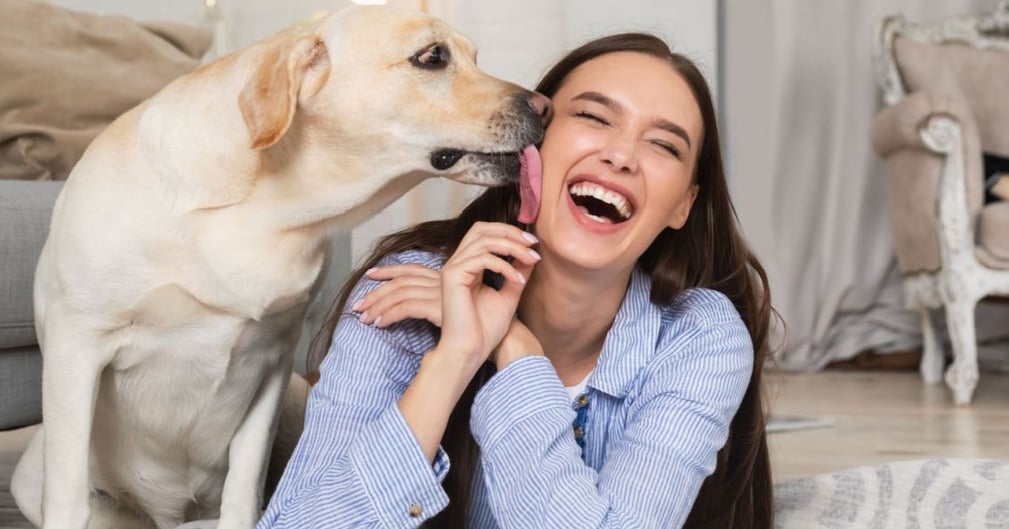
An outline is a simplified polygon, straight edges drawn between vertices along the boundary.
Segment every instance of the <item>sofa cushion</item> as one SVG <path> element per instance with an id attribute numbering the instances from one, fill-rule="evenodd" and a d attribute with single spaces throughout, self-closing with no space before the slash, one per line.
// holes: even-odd
<path id="1" fill-rule="evenodd" d="M 42 357 L 37 346 L 15 348 L 0 350 L 0 430 L 8 429 L 40 422 L 42 414 L 41 405 L 41 387 Z"/>
<path id="2" fill-rule="evenodd" d="M 64 180 L 95 136 L 118 116 L 154 94 L 173 79 L 194 69 L 209 46 L 212 35 L 208 29 L 169 23 L 140 23 L 121 16 L 101 16 L 76 12 L 33 0 L 0 0 L 0 77 L 4 86 L 0 93 L 0 179 Z"/>
<path id="3" fill-rule="evenodd" d="M 976 255 L 978 261 L 991 268 L 1002 270 L 1009 270 L 1009 202 L 995 202 L 982 209 L 978 218 L 976 236 L 977 240 Z"/>
<path id="4" fill-rule="evenodd" d="M 0 282 L 0 356 L 6 348 L 33 345 L 37 343 L 34 326 L 32 294 L 35 266 L 48 232 L 53 204 L 62 186 L 62 182 L 0 181 Z"/>

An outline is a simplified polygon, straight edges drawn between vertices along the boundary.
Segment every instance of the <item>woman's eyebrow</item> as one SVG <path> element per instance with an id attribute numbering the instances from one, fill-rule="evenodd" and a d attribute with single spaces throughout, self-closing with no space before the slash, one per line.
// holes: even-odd
<path id="1" fill-rule="evenodd" d="M 657 118 L 652 121 L 652 126 L 669 132 L 682 138 L 686 142 L 688 149 L 691 148 L 691 143 L 689 135 L 682 127 L 670 121 L 663 118 Z"/>
<path id="2" fill-rule="evenodd" d="M 572 101 L 582 100 L 594 102 L 602 105 L 614 112 L 618 114 L 622 114 L 624 110 L 620 103 L 605 95 L 597 92 L 587 91 L 572 97 Z M 652 126 L 669 132 L 682 138 L 686 143 L 689 149 L 691 147 L 691 141 L 689 135 L 684 128 L 664 118 L 657 118 L 652 121 Z"/>

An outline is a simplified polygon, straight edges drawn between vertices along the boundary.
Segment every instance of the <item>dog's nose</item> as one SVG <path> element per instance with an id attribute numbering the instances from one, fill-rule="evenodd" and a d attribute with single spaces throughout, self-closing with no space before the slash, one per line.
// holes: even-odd
<path id="1" fill-rule="evenodd" d="M 532 110 L 545 121 L 547 120 L 551 109 L 551 104 L 550 99 L 543 95 L 535 92 L 531 92 L 527 99 L 527 102 Z"/>

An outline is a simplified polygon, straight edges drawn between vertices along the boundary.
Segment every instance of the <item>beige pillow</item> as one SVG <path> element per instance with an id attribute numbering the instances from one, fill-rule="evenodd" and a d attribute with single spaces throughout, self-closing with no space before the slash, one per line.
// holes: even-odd
<path id="1" fill-rule="evenodd" d="M 119 16 L 101 16 L 72 11 L 33 0 L 0 0 L 0 163 L 0 179 L 63 180 L 97 134 L 118 116 L 151 96 L 172 80 L 194 69 L 210 45 L 212 32 L 204 28 L 168 23 L 143 23 Z"/>

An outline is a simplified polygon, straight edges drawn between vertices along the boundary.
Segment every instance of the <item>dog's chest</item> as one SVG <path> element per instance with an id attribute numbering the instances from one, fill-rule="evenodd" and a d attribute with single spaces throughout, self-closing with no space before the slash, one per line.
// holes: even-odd
<path id="1" fill-rule="evenodd" d="M 130 324 L 118 332 L 116 354 L 107 374 L 111 392 L 102 395 L 133 424 L 162 438 L 171 432 L 192 436 L 205 429 L 228 439 L 267 375 L 289 359 L 297 337 L 304 306 L 299 304 L 264 317 L 258 321 L 209 307 L 176 286 L 170 285 L 155 290 L 135 307 Z"/>

